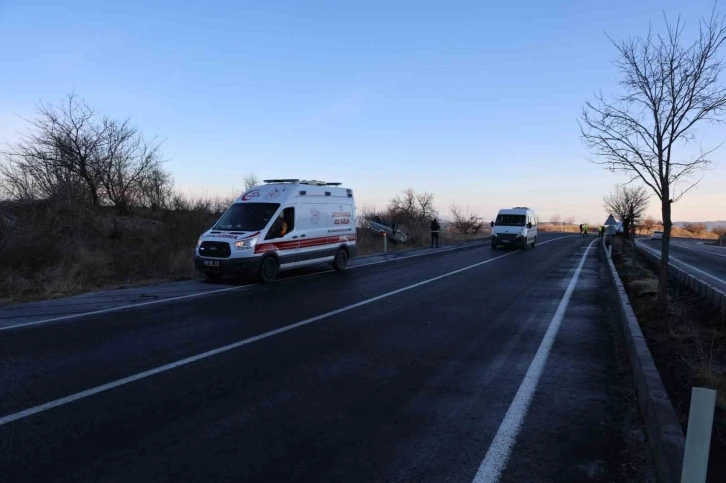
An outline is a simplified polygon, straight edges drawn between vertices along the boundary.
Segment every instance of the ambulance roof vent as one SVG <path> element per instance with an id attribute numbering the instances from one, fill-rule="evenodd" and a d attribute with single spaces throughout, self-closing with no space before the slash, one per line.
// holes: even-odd
<path id="1" fill-rule="evenodd" d="M 530 208 L 526 207 L 514 207 L 511 209 L 522 209 L 526 210 Z"/>
<path id="2" fill-rule="evenodd" d="M 264 183 L 271 184 L 292 183 L 297 183 L 301 181 L 298 179 L 270 179 L 268 180 L 264 180 Z"/>
<path id="3" fill-rule="evenodd" d="M 343 183 L 335 182 L 328 182 L 316 180 L 303 180 L 298 183 L 303 184 L 304 184 L 316 186 L 339 186 Z"/>

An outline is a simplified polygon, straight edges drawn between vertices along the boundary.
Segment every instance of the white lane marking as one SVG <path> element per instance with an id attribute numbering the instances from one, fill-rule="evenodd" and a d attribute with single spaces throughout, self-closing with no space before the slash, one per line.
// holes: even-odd
<path id="1" fill-rule="evenodd" d="M 431 251 L 426 253 L 420 254 L 396 258 L 396 259 L 387 260 L 349 267 L 348 270 L 352 269 L 371 266 L 380 264 L 385 263 L 393 262 L 401 260 L 405 260 L 422 256 L 430 255 Z M 567 235 L 542 242 L 538 242 L 537 246 L 565 238 L 570 238 L 576 235 Z M 456 247 L 454 248 L 446 249 L 434 252 L 435 253 L 444 253 L 448 251 L 461 250 L 469 247 Z M 471 244 L 477 246 L 484 246 L 488 243 L 483 243 L 479 244 Z M 326 272 L 320 272 L 323 273 L 328 273 Z"/>
<path id="2" fill-rule="evenodd" d="M 673 245 L 686 250 L 696 251 L 710 254 L 712 255 L 721 257 L 726 258 L 726 254 L 721 254 L 713 252 L 709 250 L 690 247 L 680 243 L 676 243 Z"/>
<path id="3" fill-rule="evenodd" d="M 722 279 L 702 270 L 683 261 L 677 258 L 672 255 L 669 256 L 669 261 L 676 262 L 692 270 L 721 283 L 726 283 L 726 280 Z M 646 247 L 641 244 L 638 244 L 647 251 L 660 258 L 662 254 L 658 251 L 649 247 Z"/>
<path id="4" fill-rule="evenodd" d="M 489 263 L 517 253 L 522 250 L 517 250 L 506 254 L 467 266 L 411 285 L 316 316 L 255 336 L 193 356 L 152 369 L 145 371 L 95 387 L 18 412 L 0 418 L 0 426 L 81 399 L 164 372 L 204 359 L 277 335 L 365 305 L 408 291 Z"/>
<path id="5" fill-rule="evenodd" d="M 13 325 L 0 327 L 0 331 L 38 325 L 94 315 L 96 315 L 118 311 L 130 308 L 143 307 L 172 301 L 188 299 L 201 296 L 243 289 L 254 286 L 254 284 L 230 287 L 226 288 L 174 297 L 134 304 L 127 305 L 94 311 L 68 315 Z"/>
<path id="6" fill-rule="evenodd" d="M 498 482 L 510 456 L 534 395 L 540 378 L 563 319 L 572 295 L 589 252 L 592 246 L 598 239 L 594 239 L 587 247 L 573 276 L 570 281 L 540 345 L 508 410 L 501 424 L 473 481 L 475 483 L 493 483 Z"/>
<path id="7" fill-rule="evenodd" d="M 72 314 L 12 325 L 0 327 L 0 332 L 8 330 L 45 324 L 55 322 L 114 312 L 123 310 L 188 299 L 254 287 L 261 284 L 246 284 L 248 285 L 237 286 L 162 299 L 134 304 L 125 305 L 94 311 Z M 429 253 L 407 256 L 394 259 L 349 267 L 348 270 L 358 268 L 399 261 L 431 254 Z M 333 272 L 335 270 L 325 270 L 327 271 L 318 272 L 296 276 L 278 280 L 275 283 L 285 282 L 302 278 L 321 275 L 321 274 Z M 440 251 L 435 253 L 441 253 L 469 248 L 468 247 L 456 247 Z M 568 238 L 570 236 L 565 236 L 539 243 L 539 245 L 544 244 L 564 238 Z M 484 246 L 485 242 L 480 245 Z"/>

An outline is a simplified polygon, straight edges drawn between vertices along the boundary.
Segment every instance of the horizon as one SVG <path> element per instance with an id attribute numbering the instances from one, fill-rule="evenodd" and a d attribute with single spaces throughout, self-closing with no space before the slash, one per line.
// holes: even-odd
<path id="1" fill-rule="evenodd" d="M 0 93 L 0 142 L 15 142 L 39 101 L 55 104 L 72 91 L 102 114 L 127 118 L 149 136 L 158 135 L 177 190 L 192 196 L 225 196 L 241 192 L 244 176 L 320 179 L 340 182 L 355 190 L 358 205 L 384 209 L 388 200 L 407 188 L 434 193 L 440 217 L 448 218 L 451 203 L 472 207 L 483 219 L 492 219 L 500 207 L 531 206 L 546 222 L 554 214 L 590 222 L 607 217 L 602 198 L 628 178 L 593 165 L 580 141 L 577 121 L 583 104 L 599 91 L 614 92 L 618 75 L 612 63 L 616 53 L 605 33 L 616 39 L 646 35 L 649 23 L 660 30 L 663 12 L 671 18 L 681 13 L 691 30 L 714 4 L 700 0 L 687 8 L 673 0 L 642 6 L 620 0 L 606 6 L 564 3 L 488 7 L 477 2 L 460 2 L 450 7 L 418 2 L 348 4 L 331 8 L 317 2 L 302 6 L 262 6 L 249 2 L 221 2 L 212 6 L 159 2 L 153 5 L 134 0 L 120 6 L 87 2 L 7 2 L 0 7 L 0 68 L 13 74 Z M 701 184 L 673 206 L 673 221 L 726 220 L 726 191 L 721 149 Z M 723 141 L 717 125 L 701 124 L 697 134 L 705 147 L 715 147 Z M 647 214 L 660 220 L 659 201 L 652 196 Z"/>

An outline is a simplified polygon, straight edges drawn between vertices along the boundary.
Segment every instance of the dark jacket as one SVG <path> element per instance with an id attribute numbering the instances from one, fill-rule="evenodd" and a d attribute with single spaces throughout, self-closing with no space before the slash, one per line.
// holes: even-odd
<path id="1" fill-rule="evenodd" d="M 432 220 L 430 227 L 431 231 L 433 232 L 437 232 L 440 230 L 440 226 L 438 222 L 436 220 Z"/>

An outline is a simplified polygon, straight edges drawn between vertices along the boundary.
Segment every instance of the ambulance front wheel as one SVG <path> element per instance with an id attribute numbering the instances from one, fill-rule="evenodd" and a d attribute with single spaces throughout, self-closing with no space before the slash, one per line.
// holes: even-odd
<path id="1" fill-rule="evenodd" d="M 279 266 L 277 261 L 273 256 L 269 256 L 264 258 L 260 266 L 258 274 L 259 281 L 264 284 L 271 283 L 276 279 L 279 270 Z"/>
<path id="2" fill-rule="evenodd" d="M 341 271 L 345 270 L 348 264 L 349 256 L 347 250 L 343 248 L 340 248 L 337 253 L 332 264 L 335 271 Z"/>

